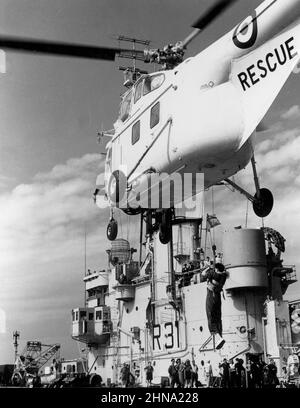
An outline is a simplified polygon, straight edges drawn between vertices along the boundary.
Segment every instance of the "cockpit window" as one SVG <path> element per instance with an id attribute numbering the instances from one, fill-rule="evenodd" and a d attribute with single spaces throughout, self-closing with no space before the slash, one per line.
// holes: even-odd
<path id="1" fill-rule="evenodd" d="M 141 80 L 136 86 L 135 90 L 135 94 L 134 101 L 135 103 L 141 98 L 142 94 L 143 84 L 143 80 Z"/>
<path id="2" fill-rule="evenodd" d="M 145 95 L 156 89 L 160 87 L 164 81 L 165 77 L 164 74 L 160 74 L 153 76 L 149 76 L 145 78 L 144 82 L 143 95 Z"/>
<path id="3" fill-rule="evenodd" d="M 123 98 L 121 102 L 120 111 L 120 119 L 124 122 L 128 117 L 130 112 L 132 95 L 132 90 L 130 90 Z"/>

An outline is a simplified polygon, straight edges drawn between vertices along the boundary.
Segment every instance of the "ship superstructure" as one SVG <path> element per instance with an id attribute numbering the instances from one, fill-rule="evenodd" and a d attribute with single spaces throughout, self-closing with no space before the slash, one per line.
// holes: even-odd
<path id="1" fill-rule="evenodd" d="M 298 351 L 300 346 L 293 343 L 289 305 L 282 297 L 288 286 L 296 281 L 296 267 L 283 265 L 284 240 L 279 233 L 270 228 L 253 229 L 235 228 L 223 232 L 222 254 L 216 254 L 214 246 L 209 262 L 223 261 L 228 275 L 224 288 L 222 303 L 222 315 L 224 346 L 217 351 L 215 339 L 208 330 L 205 305 L 207 284 L 201 277 L 201 270 L 206 259 L 207 229 L 202 217 L 173 216 L 170 242 L 166 246 L 160 242 L 159 233 L 155 226 L 155 219 L 150 212 L 141 216 L 146 227 L 144 240 L 142 226 L 139 255 L 124 238 L 111 242 L 111 248 L 107 251 L 109 267 L 100 271 L 88 272 L 84 278 L 86 293 L 86 305 L 72 310 L 72 338 L 88 345 L 88 370 L 95 384 L 120 385 L 120 370 L 124 363 L 128 364 L 136 385 L 146 386 L 145 367 L 150 360 L 154 368 L 154 384 L 165 386 L 169 383 L 168 370 L 171 358 L 191 359 L 201 369 L 207 361 L 211 362 L 214 375 L 218 374 L 218 367 L 223 358 L 231 359 L 242 358 L 246 365 L 251 357 L 261 357 L 266 361 L 273 357 L 280 372 L 290 355 Z M 138 254 L 140 260 L 134 260 Z"/>

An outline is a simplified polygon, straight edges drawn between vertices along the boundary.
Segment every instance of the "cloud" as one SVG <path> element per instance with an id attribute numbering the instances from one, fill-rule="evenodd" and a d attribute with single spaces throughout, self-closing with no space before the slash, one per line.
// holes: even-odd
<path id="1" fill-rule="evenodd" d="M 97 174 L 103 165 L 101 161 L 101 156 L 89 154 L 77 159 L 70 159 L 66 164 L 57 166 L 47 173 L 41 173 L 35 176 L 32 183 L 19 185 L 11 191 L 0 195 L 0 250 L 3 255 L 0 260 L 0 265 L 11 263 L 15 264 L 31 258 L 34 253 L 39 253 L 39 259 L 45 261 L 72 253 L 72 247 L 78 240 L 78 235 L 83 233 L 84 224 L 93 220 L 100 212 L 93 203 L 92 196 L 95 186 Z"/>
<path id="2" fill-rule="evenodd" d="M 83 287 L 82 278 L 84 271 L 84 240 L 85 228 L 87 233 L 87 258 L 90 266 L 96 268 L 104 255 L 107 246 L 105 230 L 108 217 L 108 210 L 101 210 L 95 206 L 92 196 L 96 183 L 96 178 L 103 169 L 103 156 L 96 154 L 88 154 L 78 158 L 72 158 L 65 163 L 54 167 L 51 171 L 37 174 L 30 183 L 18 185 L 14 188 L 0 193 L 0 266 L 1 274 L 0 297 L 0 308 L 6 315 L 7 338 L 11 338 L 11 332 L 17 328 L 21 331 L 23 339 L 48 337 L 54 329 L 58 337 L 68 336 L 71 308 L 81 304 Z M 9 354 L 11 353 L 11 345 L 0 339 L 0 349 Z M 0 360 L 6 364 L 9 360 L 1 352 Z"/>
<path id="3" fill-rule="evenodd" d="M 50 172 L 46 173 L 38 173 L 34 178 L 35 181 L 56 181 L 65 180 L 69 178 L 73 179 L 74 177 L 87 178 L 92 170 L 93 172 L 96 166 L 103 168 L 103 157 L 98 154 L 87 154 L 80 158 L 72 158 L 68 160 L 65 164 L 60 164 L 55 166 Z"/>
<path id="4" fill-rule="evenodd" d="M 300 118 L 300 106 L 298 105 L 294 105 L 281 115 L 281 118 L 285 120 L 292 120 Z"/>
<path id="5" fill-rule="evenodd" d="M 7 189 L 11 183 L 15 181 L 16 180 L 12 177 L 9 177 L 5 175 L 1 175 L 0 173 L 0 192 L 6 190 L 8 190 Z"/>

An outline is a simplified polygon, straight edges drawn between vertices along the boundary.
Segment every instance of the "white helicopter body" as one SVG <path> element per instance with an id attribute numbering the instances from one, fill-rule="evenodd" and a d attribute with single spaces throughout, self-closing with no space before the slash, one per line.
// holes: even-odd
<path id="1" fill-rule="evenodd" d="M 105 188 L 107 192 L 111 173 L 121 168 L 127 177 L 128 188 L 137 177 L 141 181 L 142 189 L 146 189 L 146 175 L 150 173 L 204 173 L 204 188 L 209 187 L 235 174 L 249 163 L 253 154 L 253 136 L 257 128 L 298 61 L 297 51 L 300 44 L 300 0 L 267 0 L 258 7 L 255 12 L 222 38 L 194 57 L 186 60 L 171 70 L 142 76 L 125 95 L 121 104 L 120 116 L 115 124 L 115 134 L 107 145 L 106 174 Z M 149 83 L 155 83 L 151 92 Z"/>

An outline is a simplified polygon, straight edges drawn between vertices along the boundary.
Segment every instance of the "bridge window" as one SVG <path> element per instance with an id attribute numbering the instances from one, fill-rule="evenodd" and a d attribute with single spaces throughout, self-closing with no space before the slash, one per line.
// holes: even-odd
<path id="1" fill-rule="evenodd" d="M 89 313 L 89 320 L 93 320 L 93 318 L 94 314 L 93 313 Z"/>
<path id="2" fill-rule="evenodd" d="M 96 319 L 97 320 L 101 320 L 102 318 L 102 312 L 103 311 L 100 310 L 96 311 L 96 317 L 95 315 Z"/>
<path id="3" fill-rule="evenodd" d="M 158 102 L 151 108 L 150 117 L 150 127 L 151 129 L 156 126 L 159 122 L 160 118 L 160 103 Z"/>
<path id="4" fill-rule="evenodd" d="M 132 128 L 132 145 L 133 145 L 138 142 L 138 141 L 140 138 L 140 121 L 139 121 L 135 123 Z"/>
<path id="5" fill-rule="evenodd" d="M 146 77 L 144 81 L 143 95 L 145 95 L 155 90 L 160 87 L 163 83 L 165 78 L 164 74 L 157 74 L 159 75 L 150 76 Z"/>
<path id="6" fill-rule="evenodd" d="M 86 317 L 86 311 L 80 311 L 80 319 Z"/>

